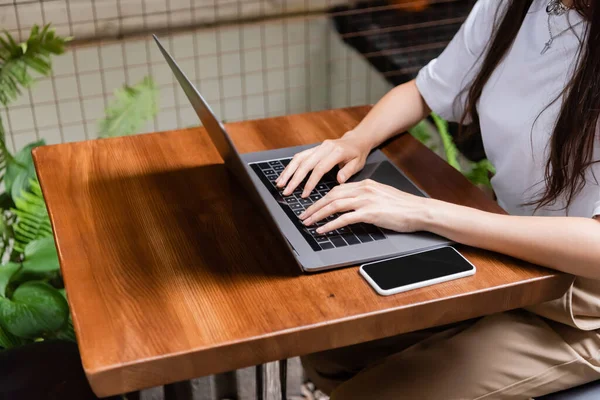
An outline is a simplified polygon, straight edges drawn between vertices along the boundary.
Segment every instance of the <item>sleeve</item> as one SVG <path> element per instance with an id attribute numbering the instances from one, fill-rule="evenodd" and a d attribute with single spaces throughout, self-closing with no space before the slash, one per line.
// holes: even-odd
<path id="1" fill-rule="evenodd" d="M 482 61 L 480 57 L 484 51 L 491 37 L 499 7 L 506 2 L 501 0 L 478 0 L 468 17 L 450 43 L 438 58 L 433 60 L 419 71 L 416 80 L 417 87 L 428 106 L 436 113 L 446 120 L 453 121 L 459 121 L 464 108 L 464 101 L 455 101 L 460 92 L 470 83 L 477 71 L 476 64 Z"/>

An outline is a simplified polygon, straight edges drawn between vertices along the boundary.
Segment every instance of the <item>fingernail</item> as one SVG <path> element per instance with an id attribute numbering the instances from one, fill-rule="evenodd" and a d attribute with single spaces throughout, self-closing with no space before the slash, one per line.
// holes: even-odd
<path id="1" fill-rule="evenodd" d="M 308 220 L 303 221 L 303 224 L 306 226 L 308 226 L 312 224 L 312 219 L 310 218 L 306 219 Z"/>
<path id="2" fill-rule="evenodd" d="M 341 182 L 345 182 L 345 178 L 346 179 L 344 174 L 342 173 L 340 173 L 339 176 L 339 178 Z"/>
<path id="3" fill-rule="evenodd" d="M 303 220 L 305 218 L 306 212 L 304 212 L 299 215 L 299 219 Z"/>
<path id="4" fill-rule="evenodd" d="M 321 227 L 316 230 L 318 233 L 323 233 L 324 231 L 325 230 Z"/>
<path id="5" fill-rule="evenodd" d="M 284 196 L 288 196 L 290 194 L 290 190 L 289 189 L 285 189 L 283 193 Z"/>

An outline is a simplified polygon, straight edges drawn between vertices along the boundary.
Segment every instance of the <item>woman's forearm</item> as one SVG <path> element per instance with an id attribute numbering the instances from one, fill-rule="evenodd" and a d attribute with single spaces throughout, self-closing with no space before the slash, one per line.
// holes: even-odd
<path id="1" fill-rule="evenodd" d="M 351 131 L 346 134 L 364 142 L 371 149 L 378 146 L 386 140 L 397 134 L 405 131 L 415 125 L 428 115 L 431 111 L 423 99 L 414 80 L 396 87 L 389 92 L 380 100 L 360 123 Z"/>
<path id="2" fill-rule="evenodd" d="M 600 221 L 591 218 L 512 216 L 495 214 L 453 204 L 432 200 L 432 206 L 424 224 L 424 229 L 448 238 L 457 242 L 506 254 L 540 265 L 563 271 L 575 275 L 596 279 L 600 279 Z"/>

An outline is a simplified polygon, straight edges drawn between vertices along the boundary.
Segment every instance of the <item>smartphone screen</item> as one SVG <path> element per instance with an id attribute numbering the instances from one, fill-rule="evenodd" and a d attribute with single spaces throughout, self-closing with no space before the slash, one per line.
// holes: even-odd
<path id="1" fill-rule="evenodd" d="M 474 267 L 454 249 L 450 247 L 443 247 L 438 249 L 371 263 L 362 266 L 363 271 L 383 290 L 386 291 L 396 288 L 416 284 L 422 282 L 443 278 L 451 275 L 464 274 L 474 270 Z"/>

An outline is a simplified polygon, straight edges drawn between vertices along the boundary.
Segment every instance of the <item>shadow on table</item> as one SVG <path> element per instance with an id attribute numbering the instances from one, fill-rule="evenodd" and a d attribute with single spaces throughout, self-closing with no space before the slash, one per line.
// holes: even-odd
<path id="1" fill-rule="evenodd" d="M 222 164 L 127 176 L 116 176 L 111 179 L 90 182 L 89 188 L 93 222 L 97 237 L 109 244 L 111 256 L 117 265 L 141 270 L 145 274 L 156 275 L 157 280 L 167 272 L 210 274 L 230 280 L 243 275 L 253 275 L 276 278 L 298 276 L 300 270 L 294 258 L 275 234 L 260 210 L 250 201 L 249 196 Z"/>

